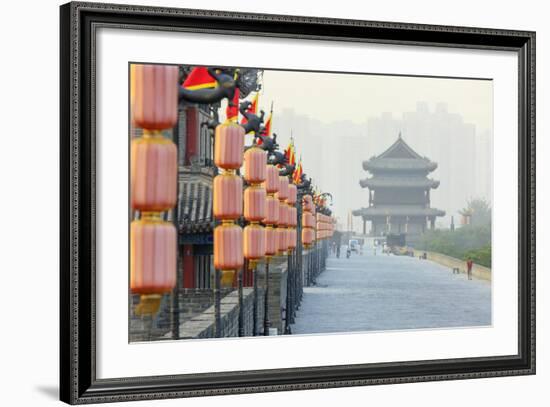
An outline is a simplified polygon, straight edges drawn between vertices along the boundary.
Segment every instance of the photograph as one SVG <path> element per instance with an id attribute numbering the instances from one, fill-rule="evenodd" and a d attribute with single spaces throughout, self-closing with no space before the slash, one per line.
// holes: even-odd
<path id="1" fill-rule="evenodd" d="M 491 327 L 493 323 L 492 300 L 492 248 L 494 84 L 492 78 L 378 74 L 162 63 L 134 61 L 128 64 L 128 150 L 129 160 L 128 199 L 129 261 L 128 278 L 128 343 L 240 337 L 315 335 L 342 333 Z"/>
<path id="2" fill-rule="evenodd" d="M 313 15 L 306 8 L 299 14 L 168 7 L 72 2 L 59 7 L 60 134 L 59 369 L 60 399 L 71 404 L 129 401 L 366 386 L 439 381 L 455 382 L 470 379 L 536 374 L 536 302 L 535 33 L 526 25 L 518 31 L 510 24 L 469 26 L 438 18 L 424 24 L 365 14 L 347 18 Z"/>

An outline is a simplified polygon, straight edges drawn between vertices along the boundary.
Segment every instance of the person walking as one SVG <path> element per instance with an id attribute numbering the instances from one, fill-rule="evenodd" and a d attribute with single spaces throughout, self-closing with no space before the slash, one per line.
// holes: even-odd
<path id="1" fill-rule="evenodd" d="M 466 264 L 467 266 L 467 272 L 468 280 L 471 280 L 472 278 L 472 274 L 473 262 L 471 258 L 469 257 Z"/>

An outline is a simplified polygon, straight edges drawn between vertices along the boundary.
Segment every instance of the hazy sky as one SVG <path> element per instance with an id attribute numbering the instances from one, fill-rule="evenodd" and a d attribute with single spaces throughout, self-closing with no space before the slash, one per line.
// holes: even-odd
<path id="1" fill-rule="evenodd" d="M 281 151 L 287 146 L 293 132 L 298 157 L 303 157 L 304 170 L 322 190 L 334 194 L 334 213 L 344 223 L 353 209 L 368 206 L 368 190 L 360 187 L 359 180 L 372 176 L 362 169 L 362 161 L 381 153 L 393 143 L 401 131 L 404 140 L 422 156 L 426 156 L 439 164 L 438 169 L 428 176 L 441 181 L 440 187 L 431 194 L 431 205 L 446 212 L 446 217 L 437 219 L 441 227 L 448 227 L 451 217 L 466 205 L 468 199 L 481 197 L 491 202 L 492 186 L 493 81 L 489 80 L 349 74 L 264 70 L 259 107 L 268 113 L 273 100 L 274 106 L 273 132 L 277 133 Z M 361 227 L 357 218 L 353 227 Z"/>
<path id="2" fill-rule="evenodd" d="M 351 210 L 368 205 L 367 190 L 359 187 L 359 180 L 371 176 L 360 167 L 362 161 L 383 151 L 396 140 L 399 131 L 403 131 L 403 137 L 422 155 L 427 155 L 439 164 L 438 170 L 428 176 L 441 180 L 441 185 L 432 195 L 432 205 L 447 212 L 447 217 L 438 219 L 443 226 L 448 226 L 450 219 L 472 197 L 490 198 L 492 178 L 491 137 L 493 130 L 493 83 L 489 80 L 434 78 L 353 74 L 344 74 L 265 70 L 263 78 L 263 88 L 260 94 L 260 108 L 269 111 L 272 100 L 274 104 L 273 132 L 277 133 L 281 150 L 287 146 L 292 130 L 296 143 L 298 156 L 303 156 L 305 171 L 321 189 L 334 193 L 334 213 L 344 222 Z M 445 104 L 448 115 L 434 116 L 437 104 Z M 419 102 L 427 103 L 428 115 L 416 114 Z M 368 126 L 371 119 L 378 119 L 377 126 Z M 447 117 L 449 123 L 442 123 L 437 117 Z M 408 119 L 402 120 L 403 113 L 408 113 Z M 353 226 L 361 226 L 358 219 Z"/>
<path id="3" fill-rule="evenodd" d="M 275 113 L 273 127 L 277 128 L 276 113 L 284 108 L 293 108 L 296 113 L 320 120 L 326 123 L 344 120 L 350 120 L 358 124 L 363 123 L 371 117 L 377 117 L 384 112 L 390 112 L 396 117 L 400 117 L 402 113 L 416 110 L 417 101 L 427 101 L 431 111 L 436 103 L 442 102 L 447 104 L 449 112 L 461 114 L 465 122 L 474 124 L 479 132 L 492 131 L 493 114 L 492 109 L 492 81 L 488 80 L 462 80 L 443 78 L 430 78 L 351 74 L 338 74 L 309 72 L 271 71 L 264 71 L 263 90 L 260 96 L 260 107 L 268 111 L 273 100 Z"/>

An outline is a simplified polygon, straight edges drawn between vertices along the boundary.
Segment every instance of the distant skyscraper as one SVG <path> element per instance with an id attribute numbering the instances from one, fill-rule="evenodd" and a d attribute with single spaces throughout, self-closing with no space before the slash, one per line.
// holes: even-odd
<path id="1" fill-rule="evenodd" d="M 394 118 L 387 112 L 378 117 L 369 119 L 367 125 L 369 144 L 375 151 L 381 149 L 384 144 L 391 140 L 396 131 L 401 131 L 404 140 L 412 146 L 420 154 L 429 157 L 439 164 L 433 176 L 441 181 L 441 187 L 439 193 L 433 197 L 433 205 L 445 210 L 447 214 L 442 222 L 444 226 L 450 226 L 450 217 L 466 205 L 466 201 L 474 197 L 481 197 L 490 200 L 492 188 L 492 139 L 490 130 L 478 135 L 474 124 L 464 123 L 461 115 L 449 112 L 446 103 L 438 103 L 432 113 L 427 103 L 419 101 L 415 112 L 405 112 L 400 119 Z"/>

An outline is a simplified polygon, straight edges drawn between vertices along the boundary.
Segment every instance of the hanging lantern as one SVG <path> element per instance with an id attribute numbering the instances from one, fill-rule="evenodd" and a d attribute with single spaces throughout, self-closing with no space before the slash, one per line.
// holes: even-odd
<path id="1" fill-rule="evenodd" d="M 177 200 L 177 149 L 174 143 L 159 132 L 150 132 L 146 131 L 143 137 L 134 138 L 131 143 L 131 205 L 133 209 L 145 212 L 160 212 L 168 210 L 176 204 Z"/>
<path id="2" fill-rule="evenodd" d="M 215 132 L 214 155 L 214 159 L 215 165 L 226 170 L 235 170 L 241 168 L 243 161 L 244 137 L 244 128 L 238 124 L 233 122 L 227 122 L 217 126 Z"/>
<path id="3" fill-rule="evenodd" d="M 227 173 L 215 176 L 213 183 L 213 214 L 216 219 L 225 220 L 235 220 L 239 218 L 243 211 L 243 201 L 242 197 L 243 193 L 243 185 L 242 178 L 232 173 Z"/>
<path id="4" fill-rule="evenodd" d="M 178 80 L 179 70 L 177 66 L 159 65 L 150 65 L 136 64 L 132 65 L 131 88 L 133 91 L 133 109 L 132 116 L 134 126 L 149 130 L 161 130 L 171 128 L 176 124 L 177 118 L 178 94 Z"/>
<path id="5" fill-rule="evenodd" d="M 244 177 L 246 181 L 252 184 L 255 183 L 261 183 L 266 180 L 267 172 L 267 156 L 265 151 L 255 146 L 254 146 L 246 150 L 244 154 Z"/>
<path id="6" fill-rule="evenodd" d="M 270 226 L 268 226 L 264 228 L 265 234 L 265 242 L 266 240 L 265 249 L 265 255 L 268 256 L 273 256 L 277 254 L 278 248 L 278 241 L 277 236 L 276 229 Z"/>
<path id="7" fill-rule="evenodd" d="M 231 286 L 235 272 L 242 267 L 244 263 L 243 248 L 243 234 L 242 230 L 239 226 L 232 223 L 225 223 L 214 228 L 214 267 L 221 270 L 222 286 Z"/>
<path id="8" fill-rule="evenodd" d="M 281 227 L 286 227 L 288 222 L 287 217 L 287 208 L 288 210 L 286 203 L 283 202 L 279 202 L 279 215 L 278 226 Z"/>
<path id="9" fill-rule="evenodd" d="M 266 252 L 266 235 L 263 227 L 257 224 L 252 224 L 245 227 L 243 231 L 243 236 L 244 258 L 251 260 L 258 260 L 265 256 Z"/>
<path id="10" fill-rule="evenodd" d="M 276 229 L 277 237 L 277 250 L 278 254 L 282 255 L 287 253 L 286 252 L 288 247 L 287 240 L 287 230 L 288 229 L 279 227 Z"/>
<path id="11" fill-rule="evenodd" d="M 305 211 L 304 212 L 302 216 L 302 227 L 305 228 L 314 228 L 315 226 L 315 219 L 313 215 L 309 212 Z"/>
<path id="12" fill-rule="evenodd" d="M 277 192 L 279 188 L 279 178 L 278 171 L 276 167 L 272 165 L 267 165 L 266 168 L 266 177 L 265 184 L 264 184 L 267 194 L 272 194 Z"/>
<path id="13" fill-rule="evenodd" d="M 132 293 L 141 295 L 141 303 L 135 311 L 138 315 L 157 313 L 159 307 L 162 294 L 169 292 L 175 287 L 176 279 L 176 229 L 172 223 L 162 221 L 159 217 L 136 220 L 131 222 L 130 232 L 130 288 Z"/>
<path id="14" fill-rule="evenodd" d="M 287 202 L 290 206 L 294 206 L 296 204 L 297 198 L 297 188 L 295 184 L 289 184 L 288 187 L 288 195 L 286 200 Z"/>
<path id="15" fill-rule="evenodd" d="M 268 195 L 266 198 L 266 212 L 264 220 L 263 218 L 263 223 L 267 225 L 276 225 L 279 220 L 279 201 L 272 195 Z"/>
<path id="16" fill-rule="evenodd" d="M 314 238 L 314 233 L 313 229 L 309 228 L 305 228 L 303 229 L 302 230 L 302 240 L 303 244 L 307 247 L 309 247 L 313 244 Z"/>
<path id="17" fill-rule="evenodd" d="M 287 220 L 288 226 L 293 228 L 297 227 L 297 208 L 292 206 L 288 208 L 288 218 Z"/>
<path id="18" fill-rule="evenodd" d="M 292 228 L 288 230 L 288 248 L 292 250 L 296 248 L 297 244 L 297 233 L 296 229 Z"/>
<path id="19" fill-rule="evenodd" d="M 279 176 L 279 188 L 277 194 L 277 198 L 281 201 L 283 201 L 287 199 L 289 194 L 289 182 L 288 177 L 284 176 Z"/>
<path id="20" fill-rule="evenodd" d="M 311 195 L 304 195 L 302 202 L 303 211 L 302 220 L 302 241 L 305 247 L 311 247 L 315 239 L 315 222 L 314 209 L 315 209 Z"/>
<path id="21" fill-rule="evenodd" d="M 244 215 L 245 219 L 251 222 L 258 222 L 263 221 L 266 216 L 266 199 L 267 197 L 265 189 L 259 186 L 252 186 L 245 189 L 244 196 Z"/>

